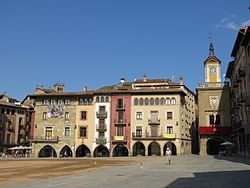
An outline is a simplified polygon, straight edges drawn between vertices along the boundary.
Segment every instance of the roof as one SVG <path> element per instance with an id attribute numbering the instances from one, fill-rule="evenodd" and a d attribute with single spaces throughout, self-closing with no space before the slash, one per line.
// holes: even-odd
<path id="1" fill-rule="evenodd" d="M 233 49 L 231 55 L 232 57 L 236 57 L 237 53 L 238 50 L 241 45 L 245 45 L 249 42 L 250 38 L 250 26 L 244 26 L 246 27 L 242 27 L 239 31 L 236 38 L 235 43 L 233 47 Z"/>
<path id="2" fill-rule="evenodd" d="M 204 64 L 208 62 L 215 62 L 216 61 L 220 63 L 222 62 L 214 55 L 209 55 L 211 56 L 208 56 L 206 60 L 205 59 Z"/>
<path id="3" fill-rule="evenodd" d="M 234 66 L 234 61 L 230 61 L 232 62 L 229 62 L 229 64 L 227 68 L 226 74 L 226 78 L 231 78 L 231 76 Z"/>

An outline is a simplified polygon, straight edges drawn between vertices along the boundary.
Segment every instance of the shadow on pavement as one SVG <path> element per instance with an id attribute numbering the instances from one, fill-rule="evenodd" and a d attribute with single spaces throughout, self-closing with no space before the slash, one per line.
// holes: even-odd
<path id="1" fill-rule="evenodd" d="M 250 165 L 250 159 L 248 158 L 239 157 L 233 156 L 222 156 L 224 157 L 218 156 L 214 156 L 215 159 L 221 160 L 225 160 L 236 163 L 240 163 Z"/>
<path id="2" fill-rule="evenodd" d="M 179 178 L 167 186 L 164 187 L 166 188 L 204 188 L 202 187 L 211 188 L 233 188 L 237 187 L 238 188 L 245 187 L 249 187 L 250 183 L 250 170 L 244 170 L 242 171 L 228 171 L 208 172 L 196 173 L 188 175 L 191 177 L 189 177 Z"/>

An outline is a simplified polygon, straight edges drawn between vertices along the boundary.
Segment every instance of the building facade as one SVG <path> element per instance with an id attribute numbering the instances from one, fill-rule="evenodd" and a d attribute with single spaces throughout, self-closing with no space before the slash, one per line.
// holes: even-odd
<path id="1" fill-rule="evenodd" d="M 205 82 L 198 83 L 198 87 L 196 89 L 197 93 L 198 105 L 199 133 L 200 139 L 199 146 L 200 144 L 200 154 L 203 155 L 211 154 L 212 155 L 218 154 L 220 149 L 220 145 L 222 142 L 230 140 L 231 129 L 230 114 L 230 105 L 228 101 L 230 100 L 230 96 L 229 87 L 228 83 L 221 82 L 220 71 L 220 67 L 221 63 L 219 59 L 215 56 L 214 51 L 213 45 L 211 42 L 209 49 L 209 55 L 204 64 L 205 78 Z"/>
<path id="2" fill-rule="evenodd" d="M 3 94 L 0 94 L 0 153 L 8 153 L 7 150 L 15 146 L 30 146 L 29 135 L 30 137 L 30 126 L 31 118 L 29 108 L 29 106 L 22 105 L 19 101 L 18 103 L 17 100 L 7 96 Z"/>
<path id="3" fill-rule="evenodd" d="M 195 95 L 183 85 L 183 80 L 181 79 L 180 83 L 173 83 L 169 80 L 148 80 L 146 76 L 144 79 L 136 81 L 132 85 L 133 90 L 132 95 L 131 118 L 131 127 L 132 137 L 131 148 L 134 156 L 140 155 L 145 156 L 150 156 L 154 155 L 161 156 L 165 155 L 166 148 L 170 148 L 174 155 L 186 154 L 191 153 L 193 140 L 191 134 L 195 120 Z"/>
<path id="4" fill-rule="evenodd" d="M 250 41 L 250 26 L 247 26 L 240 29 L 237 36 L 231 55 L 234 59 L 232 62 L 230 62 L 228 67 L 226 77 L 230 80 L 231 84 L 231 114 L 232 126 L 233 130 L 232 137 L 233 141 L 240 156 L 250 157 Z"/>

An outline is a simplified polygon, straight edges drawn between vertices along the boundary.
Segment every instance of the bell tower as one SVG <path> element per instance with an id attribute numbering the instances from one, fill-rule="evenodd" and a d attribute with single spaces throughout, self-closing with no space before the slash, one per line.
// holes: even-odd
<path id="1" fill-rule="evenodd" d="M 204 61 L 205 75 L 205 82 L 221 82 L 221 76 L 220 71 L 221 73 L 221 66 L 220 68 L 221 61 L 215 56 L 214 49 L 212 41 L 209 46 L 209 54 L 208 58 Z"/>

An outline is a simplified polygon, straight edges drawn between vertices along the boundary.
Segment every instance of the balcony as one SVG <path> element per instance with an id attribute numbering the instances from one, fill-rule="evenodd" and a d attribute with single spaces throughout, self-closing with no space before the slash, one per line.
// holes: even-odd
<path id="1" fill-rule="evenodd" d="M 167 134 L 163 134 L 163 138 L 170 139 L 175 139 L 176 138 L 176 134 L 174 133 L 165 133 Z"/>
<path id="2" fill-rule="evenodd" d="M 105 124 L 97 124 L 96 126 L 96 130 L 100 132 L 105 132 L 107 129 L 107 125 Z"/>
<path id="3" fill-rule="evenodd" d="M 119 111 L 124 111 L 125 109 L 125 104 L 117 104 L 116 106 L 116 110 Z"/>
<path id="4" fill-rule="evenodd" d="M 205 88 L 216 87 L 220 87 L 229 86 L 229 83 L 227 82 L 199 82 L 198 84 L 198 88 Z"/>
<path id="5" fill-rule="evenodd" d="M 126 119 L 115 119 L 114 121 L 115 125 L 126 125 Z"/>
<path id="6" fill-rule="evenodd" d="M 158 118 L 159 119 L 155 119 L 149 118 L 148 120 L 148 124 L 151 125 L 159 125 L 160 123 L 160 119 Z"/>
<path id="7" fill-rule="evenodd" d="M 58 143 L 59 139 L 59 137 L 57 136 L 48 137 L 42 136 L 36 136 L 32 138 L 32 141 L 38 143 Z"/>
<path id="8" fill-rule="evenodd" d="M 107 118 L 107 111 L 100 111 L 96 112 L 97 119 L 98 118 Z"/>
<path id="9" fill-rule="evenodd" d="M 115 142 L 118 143 L 116 142 L 120 143 L 127 142 L 127 137 L 125 136 L 112 136 L 112 142 Z"/>
<path id="10" fill-rule="evenodd" d="M 107 138 L 105 137 L 100 137 L 96 138 L 96 144 L 103 144 L 103 145 L 107 143 Z"/>

